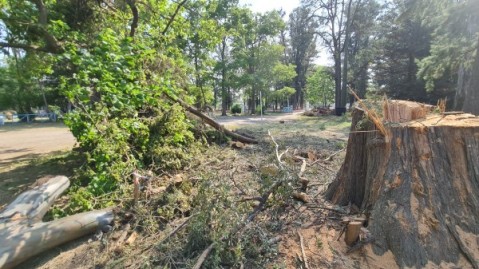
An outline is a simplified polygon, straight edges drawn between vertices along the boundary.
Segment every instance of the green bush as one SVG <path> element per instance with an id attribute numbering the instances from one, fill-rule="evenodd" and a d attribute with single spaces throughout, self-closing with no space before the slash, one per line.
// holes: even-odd
<path id="1" fill-rule="evenodd" d="M 234 114 L 241 114 L 242 110 L 241 106 L 238 104 L 234 104 L 231 109 L 231 112 Z"/>
<path id="2" fill-rule="evenodd" d="M 265 113 L 266 111 L 266 106 L 262 106 L 261 108 L 261 106 L 257 106 L 255 110 L 256 115 L 257 114 L 261 114 L 261 111 L 262 113 L 263 114 L 267 114 Z M 262 107 L 262 111 L 261 110 Z"/>
<path id="3" fill-rule="evenodd" d="M 73 46 L 68 46 L 63 60 L 71 63 L 73 76 L 63 77 L 61 81 L 61 91 L 77 108 L 66 116 L 65 121 L 87 156 L 87 165 L 83 167 L 70 201 L 71 213 L 108 205 L 112 198 L 122 192 L 121 185 L 129 179 L 132 172 L 138 169 L 148 169 L 156 171 L 168 169 L 178 169 L 185 165 L 197 148 L 190 124 L 186 117 L 183 109 L 177 104 L 173 105 L 161 97 L 164 91 L 176 96 L 174 84 L 157 73 L 150 73 L 148 63 L 154 63 L 160 56 L 155 51 L 136 44 L 130 39 L 122 38 L 108 28 L 99 35 L 91 50 L 87 50 Z M 101 196 L 103 202 L 93 204 L 92 197 Z"/>

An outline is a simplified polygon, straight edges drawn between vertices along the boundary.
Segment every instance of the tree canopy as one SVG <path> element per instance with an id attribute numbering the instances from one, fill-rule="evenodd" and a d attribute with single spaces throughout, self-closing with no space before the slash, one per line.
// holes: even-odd
<path id="1" fill-rule="evenodd" d="M 193 154 L 193 141 L 200 141 L 193 135 L 192 126 L 182 108 L 170 100 L 180 98 L 200 109 L 207 107 L 220 108 L 225 116 L 234 103 L 247 106 L 247 113 L 255 114 L 260 103 L 272 107 L 293 104 L 296 109 L 303 108 L 306 101 L 325 106 L 334 101 L 337 115 L 344 113 L 350 90 L 357 91 L 360 97 L 365 97 L 367 92 L 386 94 L 390 97 L 436 103 L 438 99 L 447 97 L 450 108 L 477 114 L 479 58 L 478 47 L 478 3 L 473 0 L 451 1 L 305 0 L 287 16 L 281 9 L 258 14 L 234 1 L 220 0 L 145 1 L 129 0 L 111 1 L 1 0 L 0 5 L 0 46 L 2 55 L 0 69 L 0 110 L 12 109 L 20 113 L 29 113 L 39 107 L 64 113 L 65 121 L 89 156 L 87 174 L 92 179 L 82 185 L 89 195 L 114 191 L 122 177 L 139 167 L 156 170 L 181 168 Z M 316 59 L 320 53 L 329 55 L 333 62 L 331 67 L 320 67 Z"/>

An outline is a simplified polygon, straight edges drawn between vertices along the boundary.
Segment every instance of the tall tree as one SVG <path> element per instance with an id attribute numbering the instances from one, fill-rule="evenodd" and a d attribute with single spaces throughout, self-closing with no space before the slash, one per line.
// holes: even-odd
<path id="1" fill-rule="evenodd" d="M 230 105 L 231 95 L 229 90 L 232 83 L 230 80 L 231 76 L 230 72 L 231 70 L 231 43 L 236 32 L 235 22 L 236 24 L 238 19 L 234 19 L 242 12 L 238 6 L 238 1 L 220 0 L 212 17 L 218 22 L 220 29 L 221 42 L 216 47 L 216 62 L 215 69 L 219 77 L 219 83 L 221 90 L 221 95 L 222 105 L 221 103 L 222 116 L 226 116 L 226 112 Z"/>
<path id="2" fill-rule="evenodd" d="M 407 10 L 406 1 L 401 0 L 388 7 L 380 18 L 379 27 L 375 44 L 377 48 L 373 69 L 374 79 L 380 89 L 392 98 L 425 102 L 429 101 L 429 96 L 425 89 L 425 84 L 423 80 L 417 78 L 416 74 L 418 70 L 417 61 L 427 56 L 429 52 L 430 36 L 430 30 L 422 26 L 420 21 L 412 17 L 400 16 Z"/>
<path id="3" fill-rule="evenodd" d="M 335 84 L 335 107 L 337 115 L 341 115 L 346 111 L 347 93 L 347 81 L 348 57 L 345 53 L 348 47 L 351 30 L 351 26 L 355 18 L 356 9 L 362 0 L 303 0 L 302 5 L 313 10 L 313 16 L 319 23 L 318 34 L 324 44 L 333 57 L 334 62 Z"/>
<path id="4" fill-rule="evenodd" d="M 265 64 L 260 55 L 266 53 L 264 48 L 272 45 L 274 39 L 285 26 L 284 22 L 281 18 L 278 11 L 273 11 L 262 14 L 253 14 L 248 9 L 238 16 L 238 22 L 237 27 L 238 33 L 234 39 L 232 52 L 235 59 L 236 77 L 237 83 L 236 87 L 245 89 L 246 94 L 248 101 L 249 112 L 253 114 L 256 112 L 256 107 L 259 103 L 259 94 L 265 85 L 263 79 L 258 75 L 258 71 L 262 69 L 260 65 Z M 270 63 L 273 61 L 268 61 L 265 63 Z M 274 65 L 269 67 L 274 68 Z"/>
<path id="5" fill-rule="evenodd" d="M 357 93 L 360 98 L 365 98 L 369 77 L 369 69 L 375 53 L 375 49 L 372 45 L 377 37 L 377 20 L 382 8 L 376 0 L 364 0 L 357 7 L 355 18 L 351 25 L 349 42 L 346 51 L 348 55 L 348 84 Z M 350 96 L 351 103 L 354 102 L 354 98 Z"/>
<path id="6" fill-rule="evenodd" d="M 310 67 L 313 60 L 317 53 L 316 46 L 317 39 L 316 30 L 318 26 L 317 21 L 313 19 L 311 8 L 301 6 L 295 9 L 294 9 L 289 18 L 289 29 L 291 41 L 291 61 L 296 67 L 296 76 L 293 83 L 296 90 L 293 101 L 293 105 L 296 109 L 304 107 L 304 90 L 306 83 L 306 75 Z"/>
<path id="7" fill-rule="evenodd" d="M 457 1 L 440 0 L 436 1 L 413 1 L 412 8 L 416 14 L 422 21 L 424 25 L 433 29 L 431 49 L 429 56 L 421 60 L 419 67 L 419 76 L 426 80 L 428 90 L 432 90 L 437 88 L 440 81 L 451 77 L 451 73 L 457 72 L 457 87 L 454 104 L 453 105 L 455 109 L 479 115 L 479 108 L 477 104 L 479 101 L 479 80 L 477 75 L 479 71 L 479 42 L 478 38 L 479 30 L 479 2 L 474 0 L 465 0 Z"/>
<path id="8" fill-rule="evenodd" d="M 190 87 L 190 91 L 196 98 L 196 107 L 202 108 L 211 102 L 213 90 L 213 70 L 215 62 L 212 58 L 212 54 L 215 48 L 221 41 L 219 37 L 223 31 L 217 20 L 217 8 L 221 3 L 215 0 L 210 0 L 206 1 L 197 1 L 188 4 L 187 12 L 186 16 L 190 25 L 189 27 L 188 38 L 185 50 L 191 61 L 194 77 L 193 75 L 194 86 Z"/>

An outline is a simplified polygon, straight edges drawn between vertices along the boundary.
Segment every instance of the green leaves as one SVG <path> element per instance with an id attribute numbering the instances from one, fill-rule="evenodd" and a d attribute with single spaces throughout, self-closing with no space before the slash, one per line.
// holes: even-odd
<path id="1" fill-rule="evenodd" d="M 471 0 L 461 1 L 455 2 L 438 0 L 440 1 L 427 1 L 418 5 L 418 9 L 424 12 L 416 15 L 423 20 L 423 24 L 433 30 L 430 55 L 418 61 L 418 76 L 426 81 L 426 86 L 429 91 L 434 90 L 436 82 L 441 79 L 448 78 L 453 72 L 454 76 L 460 65 L 463 66 L 466 70 L 470 68 L 474 52 L 478 49 L 477 38 L 479 32 L 477 16 L 478 16 L 479 5 L 477 1 Z"/>
<path id="2" fill-rule="evenodd" d="M 311 76 L 307 78 L 306 93 L 306 99 L 313 105 L 321 105 L 325 107 L 332 103 L 334 100 L 334 81 L 332 75 L 332 73 L 323 67 L 318 67 Z"/>
<path id="3" fill-rule="evenodd" d="M 131 39 L 119 37 L 112 29 L 106 29 L 97 36 L 88 49 L 71 44 L 67 46 L 67 52 L 59 58 L 70 66 L 70 73 L 61 77 L 61 91 L 75 107 L 75 110 L 67 115 L 65 121 L 83 149 L 88 152 L 88 166 L 84 172 L 88 179 L 84 181 L 85 186 L 80 193 L 87 193 L 95 196 L 108 194 L 116 190 L 128 178 L 132 171 L 141 167 L 149 167 L 153 170 L 170 169 L 180 169 L 189 157 L 190 148 L 196 144 L 183 110 L 177 106 L 171 106 L 160 98 L 164 91 L 177 91 L 171 79 L 175 74 L 168 74 L 169 70 L 152 72 L 149 67 L 157 67 L 170 59 L 156 52 L 143 43 L 137 43 Z M 85 194 L 73 199 L 86 210 L 83 204 Z"/>

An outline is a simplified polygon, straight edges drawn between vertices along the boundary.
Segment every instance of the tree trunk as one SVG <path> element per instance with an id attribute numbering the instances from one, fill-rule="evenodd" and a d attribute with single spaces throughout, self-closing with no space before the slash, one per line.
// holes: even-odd
<path id="1" fill-rule="evenodd" d="M 329 187 L 325 196 L 333 202 L 342 205 L 355 204 L 369 216 L 368 228 L 375 239 L 373 250 L 376 254 L 381 255 L 390 250 L 395 257 L 396 263 L 401 267 L 448 267 L 452 264 L 464 268 L 479 268 L 479 231 L 476 226 L 479 221 L 479 168 L 479 119 L 470 114 L 445 115 L 431 114 L 426 115 L 431 108 L 417 103 L 403 101 L 385 106 L 384 114 L 388 120 L 386 136 L 380 134 L 373 123 L 365 118 L 366 112 L 357 108 L 353 112 L 353 120 L 345 160 L 335 180 Z"/>
<path id="2" fill-rule="evenodd" d="M 343 62 L 341 90 L 341 107 L 346 107 L 347 98 L 348 94 L 348 69 L 349 51 L 350 33 L 350 29 L 352 26 L 352 22 L 353 18 L 351 16 L 351 10 L 352 0 L 350 0 L 348 5 L 347 12 L 347 17 L 345 28 L 345 37 L 343 47 L 343 52 L 344 56 L 343 58 Z"/>
<path id="3" fill-rule="evenodd" d="M 107 209 L 82 213 L 49 222 L 41 222 L 41 220 L 51 205 L 58 196 L 67 189 L 69 185 L 69 181 L 66 177 L 58 176 L 49 179 L 30 190 L 23 193 L 0 213 L 0 268 L 12 268 L 22 262 L 42 252 L 64 243 L 94 232 L 100 227 L 110 224 L 113 220 L 113 214 L 112 209 Z"/>
<path id="4" fill-rule="evenodd" d="M 341 88 L 341 56 L 339 51 L 336 51 L 334 57 L 335 77 L 335 115 L 340 116 L 346 112 L 346 111 L 345 107 L 341 104 L 343 103 L 342 99 Z"/>
<path id="5" fill-rule="evenodd" d="M 252 138 L 243 136 L 239 134 L 233 132 L 225 128 L 220 124 L 206 115 L 205 115 L 198 110 L 184 102 L 183 100 L 170 96 L 169 94 L 165 92 L 166 98 L 167 96 L 170 100 L 179 104 L 185 109 L 189 112 L 201 118 L 204 122 L 212 127 L 228 136 L 241 142 L 246 143 L 256 144 L 259 142 L 258 141 Z"/>
<path id="6" fill-rule="evenodd" d="M 479 98 L 479 47 L 476 51 L 476 54 L 473 63 L 472 67 L 465 85 L 464 94 L 464 101 L 462 110 L 465 112 L 474 114 L 479 116 L 479 104 L 478 106 Z"/>
<path id="7" fill-rule="evenodd" d="M 225 53 L 227 44 L 226 43 L 226 37 L 223 37 L 223 39 L 221 45 L 221 64 L 222 62 L 221 71 L 222 76 L 221 79 L 221 86 L 222 106 L 222 116 L 227 116 L 227 110 L 228 104 L 226 84 L 226 58 Z"/>

